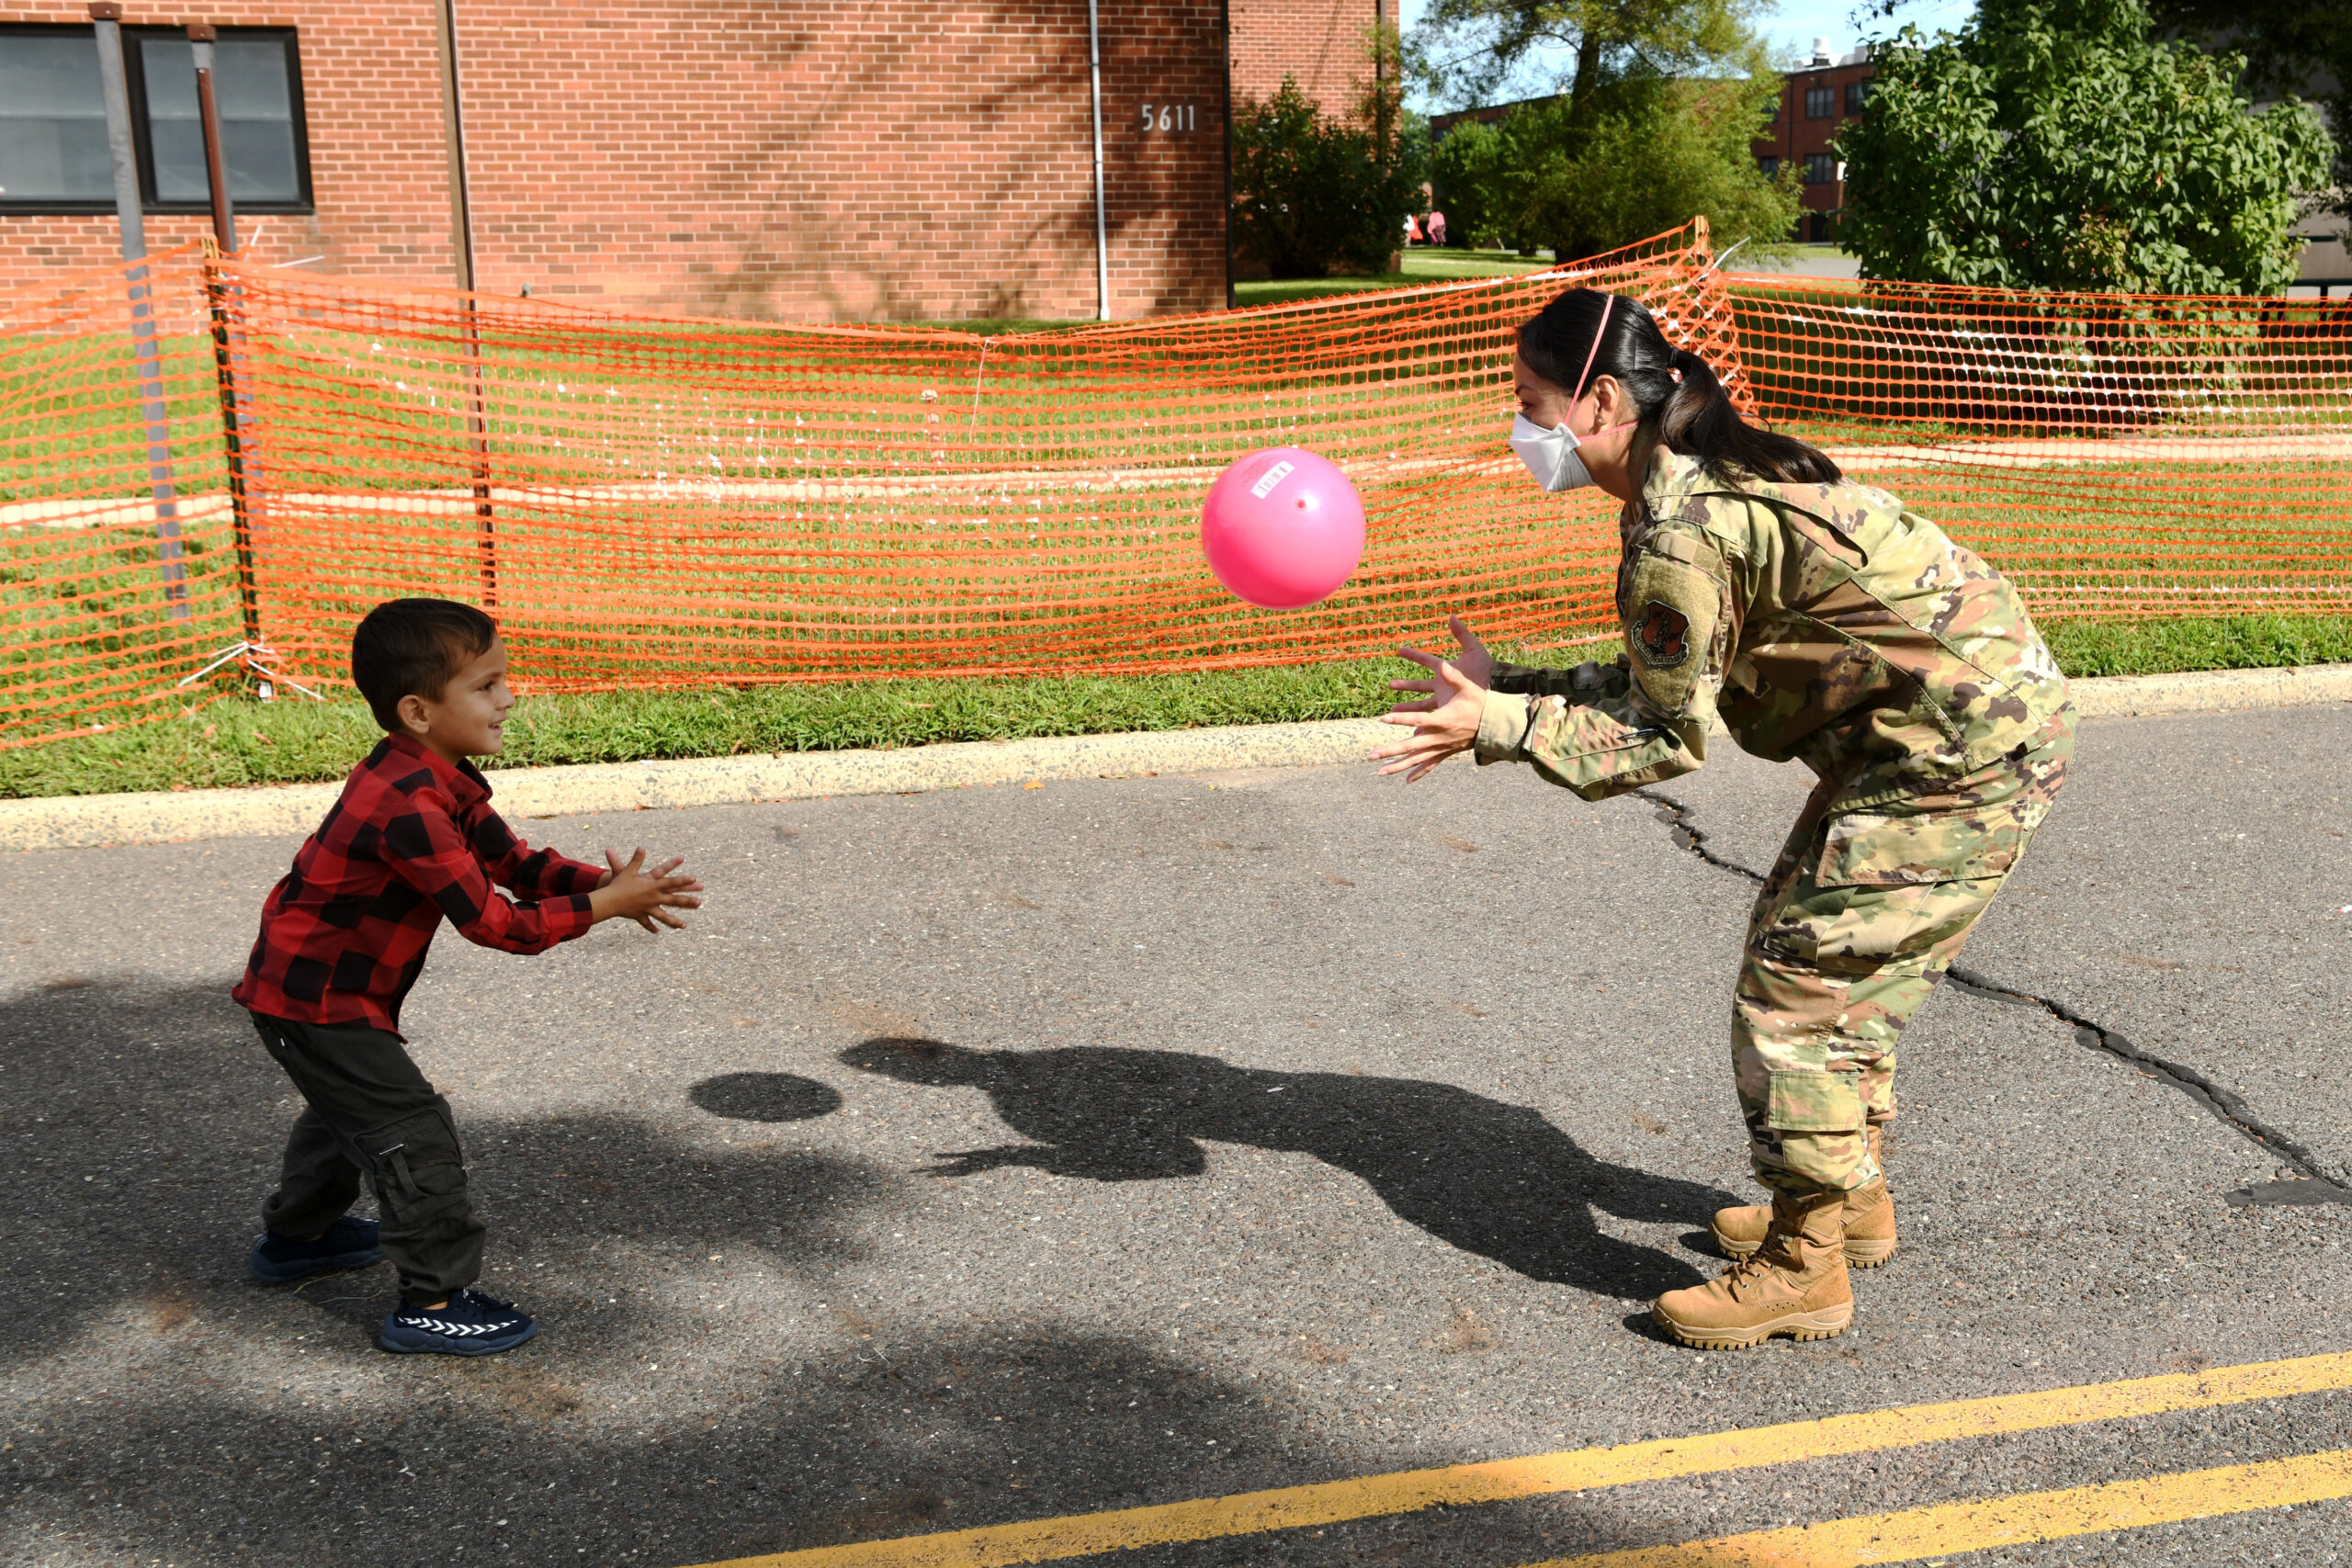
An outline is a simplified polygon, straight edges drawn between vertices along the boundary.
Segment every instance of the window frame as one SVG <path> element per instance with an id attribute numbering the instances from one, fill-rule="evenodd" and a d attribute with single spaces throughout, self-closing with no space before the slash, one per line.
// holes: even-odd
<path id="1" fill-rule="evenodd" d="M 1759 172 L 1767 181 L 1777 181 L 1782 159 L 1777 154 L 1759 154 L 1756 160 Z"/>
<path id="2" fill-rule="evenodd" d="M 1826 152 L 1805 153 L 1801 181 L 1804 185 L 1814 186 L 1838 185 L 1836 154 Z M 1814 178 L 1817 170 L 1823 177 Z"/>
<path id="3" fill-rule="evenodd" d="M 1858 77 L 1848 82 L 1845 86 L 1844 96 L 1845 114 L 1849 117 L 1859 116 L 1867 112 L 1867 108 L 1871 78 Z"/>
<path id="4" fill-rule="evenodd" d="M 77 214 L 115 211 L 115 203 L 111 196 L 102 198 L 14 197 L 0 192 L 0 215 Z M 95 25 L 86 22 L 12 24 L 0 28 L 0 35 L 24 37 L 78 37 L 95 39 Z"/>
<path id="5" fill-rule="evenodd" d="M 1838 96 L 1834 87 L 1826 84 L 1807 85 L 1804 90 L 1804 118 L 1809 120 L 1836 118 Z M 1814 107 L 1816 96 L 1824 107 L 1816 113 Z"/>
<path id="6" fill-rule="evenodd" d="M 156 37 L 186 39 L 186 28 L 153 25 L 125 25 L 122 28 L 126 92 L 130 100 L 133 147 L 142 216 L 209 215 L 210 200 L 165 202 L 158 198 L 150 127 L 148 122 L 141 39 Z M 220 39 L 264 38 L 282 40 L 288 67 L 289 117 L 299 197 L 291 200 L 237 200 L 233 205 L 241 215 L 312 215 L 315 208 L 298 28 L 225 25 L 218 29 Z M 111 214 L 116 211 L 115 198 L 13 198 L 0 193 L 0 216 Z M 95 38 L 95 24 L 34 23 L 0 26 L 0 35 Z"/>

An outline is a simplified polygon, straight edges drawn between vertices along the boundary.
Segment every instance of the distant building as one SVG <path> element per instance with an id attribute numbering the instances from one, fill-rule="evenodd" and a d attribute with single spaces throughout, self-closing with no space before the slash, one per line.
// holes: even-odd
<path id="1" fill-rule="evenodd" d="M 1826 39 L 1815 39 L 1811 61 L 1787 73 L 1783 92 L 1752 146 L 1760 171 L 1771 178 L 1785 165 L 1800 170 L 1802 212 L 1795 239 L 1814 243 L 1834 240 L 1834 214 L 1844 206 L 1845 168 L 1829 143 L 1844 122 L 1865 112 L 1873 71 L 1867 48 L 1833 59 Z"/>

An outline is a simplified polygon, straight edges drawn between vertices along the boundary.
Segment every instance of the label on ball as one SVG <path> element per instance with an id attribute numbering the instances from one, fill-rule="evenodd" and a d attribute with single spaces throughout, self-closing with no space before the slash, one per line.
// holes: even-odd
<path id="1" fill-rule="evenodd" d="M 1282 480 L 1295 471 L 1295 464 L 1284 459 L 1274 465 L 1252 486 L 1251 494 L 1258 499 L 1264 499 L 1277 487 Z"/>

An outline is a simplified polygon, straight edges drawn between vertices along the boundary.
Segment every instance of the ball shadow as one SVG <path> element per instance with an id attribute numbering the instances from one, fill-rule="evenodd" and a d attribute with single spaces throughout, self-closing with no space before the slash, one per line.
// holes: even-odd
<path id="1" fill-rule="evenodd" d="M 694 1084 L 687 1092 L 690 1101 L 704 1111 L 724 1119 L 763 1122 L 779 1122 L 811 1120 L 837 1111 L 844 1102 L 839 1091 L 818 1080 L 787 1073 L 738 1072 L 715 1076 Z"/>

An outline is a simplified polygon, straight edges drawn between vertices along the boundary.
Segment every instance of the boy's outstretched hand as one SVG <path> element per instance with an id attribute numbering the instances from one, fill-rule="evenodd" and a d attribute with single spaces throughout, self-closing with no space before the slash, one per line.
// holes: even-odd
<path id="1" fill-rule="evenodd" d="M 644 865 L 646 852 L 640 846 L 625 863 L 616 852 L 608 848 L 605 852 L 609 868 L 589 897 L 596 921 L 613 918 L 630 919 L 649 931 L 658 933 L 658 924 L 683 930 L 685 923 L 669 911 L 698 908 L 703 884 L 689 875 L 676 874 L 684 857 L 673 857 L 648 870 Z"/>

